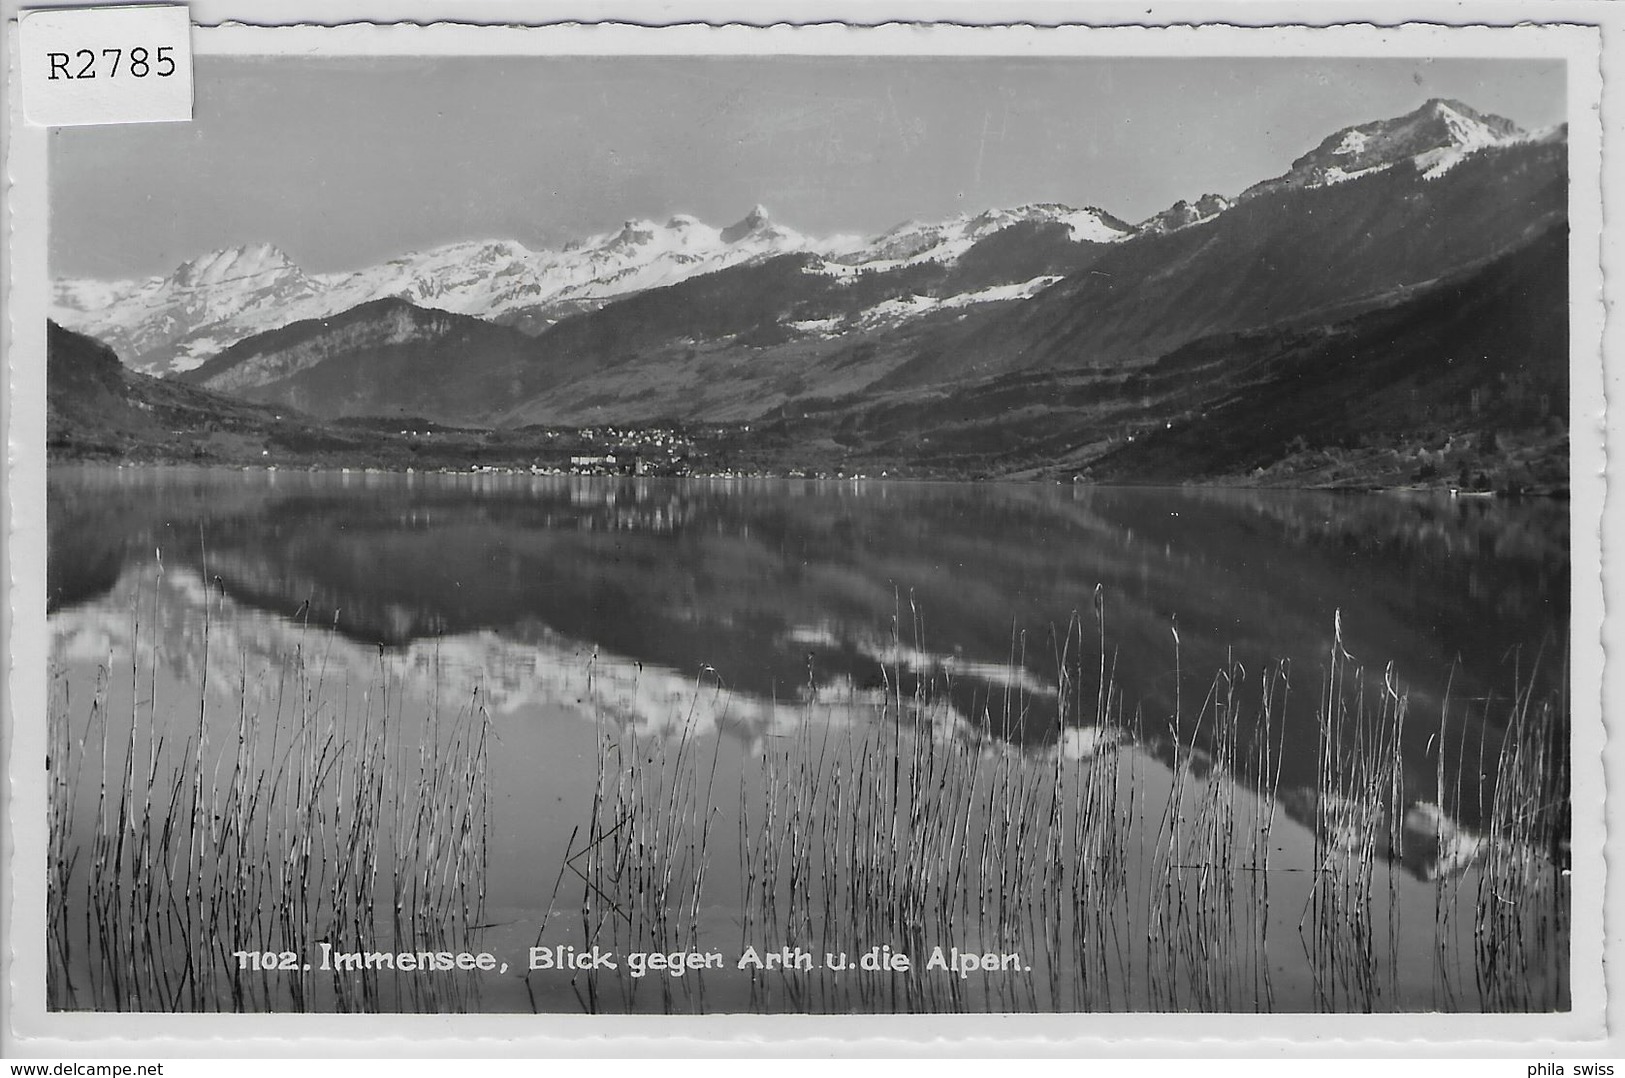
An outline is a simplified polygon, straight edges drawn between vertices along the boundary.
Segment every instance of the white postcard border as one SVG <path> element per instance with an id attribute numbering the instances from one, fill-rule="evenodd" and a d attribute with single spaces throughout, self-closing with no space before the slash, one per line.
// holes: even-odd
<path id="1" fill-rule="evenodd" d="M 7 605 L 7 810 L 6 915 L 8 1052 L 196 1054 L 370 1054 L 577 1052 L 660 1050 L 780 1051 L 797 1042 L 816 1050 L 885 1051 L 888 1045 L 961 1054 L 978 1046 L 1042 1051 L 1069 1044 L 1112 1055 L 1156 1050 L 1203 1055 L 1266 1051 L 1463 1051 L 1515 1044 L 1532 1056 L 1541 1044 L 1598 1042 L 1606 1036 L 1604 876 L 1619 871 L 1609 859 L 1604 774 L 1604 648 L 1586 646 L 1604 632 L 1604 595 L 1617 592 L 1617 579 L 1603 577 L 1602 507 L 1605 490 L 1605 390 L 1619 384 L 1617 367 L 1603 381 L 1604 292 L 1618 298 L 1616 282 L 1603 276 L 1619 255 L 1619 223 L 1601 212 L 1605 164 L 1620 191 L 1618 155 L 1604 159 L 1602 34 L 1589 26 L 1351 26 L 1259 29 L 1224 25 L 1145 27 L 784 26 L 558 26 L 544 29 L 437 24 L 198 28 L 194 37 L 197 56 L 749 54 L 998 55 L 1482 56 L 1561 57 L 1569 61 L 1572 340 L 1571 364 L 1574 767 L 1573 1012 L 1560 1015 L 1001 1015 L 757 1017 L 222 1015 L 49 1014 L 44 1010 L 44 813 L 28 811 L 44 803 L 44 725 L 26 718 L 45 713 L 48 636 L 44 628 L 44 312 L 48 309 L 45 134 L 22 124 L 14 93 L 7 160 Z M 1608 340 L 1618 345 L 1620 328 L 1610 323 Z M 1616 669 L 1607 686 L 1621 690 Z"/>

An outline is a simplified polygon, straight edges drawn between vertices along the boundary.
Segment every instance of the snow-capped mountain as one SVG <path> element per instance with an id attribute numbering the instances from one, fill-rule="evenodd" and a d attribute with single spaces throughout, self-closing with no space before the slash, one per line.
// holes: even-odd
<path id="1" fill-rule="evenodd" d="M 318 307 L 327 291 L 325 282 L 304 273 L 282 251 L 268 244 L 251 244 L 214 252 L 181 264 L 171 275 L 130 282 L 57 281 L 52 317 L 65 327 L 94 336 L 113 347 L 132 366 L 159 374 L 171 368 L 172 357 L 197 358 L 190 366 L 255 330 L 285 323 L 292 313 Z"/>
<path id="2" fill-rule="evenodd" d="M 1135 229 L 1102 210 L 1091 208 L 1079 210 L 1054 203 L 1025 205 L 1011 209 L 992 209 L 976 214 L 963 214 L 942 222 L 926 223 L 911 221 L 900 224 L 878 237 L 843 251 L 837 249 L 828 260 L 837 265 L 859 267 L 866 270 L 888 269 L 929 261 L 951 264 L 979 242 L 1013 225 L 1030 222 L 1063 224 L 1074 242 L 1114 243 L 1133 236 Z"/>
<path id="3" fill-rule="evenodd" d="M 1470 155 L 1481 150 L 1513 144 L 1527 139 L 1526 133 L 1510 120 L 1494 115 L 1482 114 L 1457 101 L 1434 98 L 1405 116 L 1347 127 L 1330 135 L 1318 147 L 1294 161 L 1288 173 L 1252 186 L 1240 196 L 1245 199 L 1283 188 L 1314 187 L 1337 183 L 1382 171 L 1408 160 L 1426 179 L 1436 178 Z"/>
<path id="4" fill-rule="evenodd" d="M 512 240 L 449 244 L 346 273 L 308 274 L 274 246 L 258 244 L 214 252 L 184 264 L 168 275 L 134 282 L 58 281 L 52 315 L 61 325 L 102 339 L 136 370 L 164 374 L 188 371 L 241 340 L 297 322 L 324 319 L 378 299 L 403 299 L 417 306 L 499 322 L 536 335 L 563 318 L 665 286 L 787 254 L 808 255 L 807 272 L 852 283 L 892 272 L 964 267 L 934 285 L 930 304 L 908 295 L 876 294 L 870 305 L 899 300 L 881 321 L 908 320 L 959 295 L 1037 294 L 1037 283 L 1070 273 L 1103 250 L 1136 247 L 1135 239 L 1209 225 L 1240 203 L 1277 191 L 1325 187 L 1405 165 L 1424 182 L 1433 182 L 1471 155 L 1533 140 L 1509 120 L 1477 112 L 1458 102 L 1434 98 L 1405 116 L 1355 125 L 1333 133 L 1278 177 L 1253 185 L 1234 200 L 1215 194 L 1176 204 L 1135 227 L 1100 209 L 1040 203 L 958 216 L 939 222 L 905 222 L 874 238 L 813 238 L 775 222 L 761 205 L 722 229 L 683 214 L 662 221 L 638 220 L 553 250 L 532 250 Z M 874 325 L 875 317 L 840 322 L 841 326 Z M 827 321 L 829 312 L 804 315 L 801 321 Z"/>
<path id="5" fill-rule="evenodd" d="M 620 229 L 575 242 L 558 251 L 533 251 L 514 241 L 463 242 L 406 255 L 358 271 L 308 275 L 277 248 L 262 244 L 217 251 L 181 265 L 171 275 L 134 282 L 57 281 L 53 315 L 61 324 L 106 341 L 133 367 L 159 374 L 187 370 L 241 339 L 294 322 L 326 317 L 379 298 L 401 298 L 425 307 L 497 320 L 549 309 L 571 311 L 743 262 L 816 247 L 815 241 L 775 224 L 759 206 L 737 224 L 720 230 L 685 215 L 664 222 L 629 220 Z"/>
<path id="6" fill-rule="evenodd" d="M 1234 205 L 1232 200 L 1216 194 L 1208 194 L 1193 202 L 1180 200 L 1172 206 L 1141 223 L 1138 228 L 1141 232 L 1161 234 L 1207 222 Z"/>
<path id="7" fill-rule="evenodd" d="M 1133 228 L 1101 211 L 1046 204 L 961 216 L 936 224 L 905 223 L 870 241 L 847 236 L 816 240 L 772 220 L 767 210 L 758 205 L 736 223 L 719 229 L 686 214 L 663 221 L 628 220 L 618 229 L 568 244 L 559 250 L 533 251 L 514 241 L 463 242 L 414 253 L 349 273 L 306 274 L 277 248 L 261 244 L 214 252 L 182 265 L 171 275 L 130 282 L 56 281 L 53 317 L 65 326 L 103 339 L 135 368 L 158 374 L 190 370 L 239 340 L 298 321 L 325 318 L 376 299 L 401 298 L 420 306 L 507 323 L 537 332 L 563 315 L 726 268 L 789 253 L 815 254 L 835 276 L 925 262 L 951 264 L 983 238 L 1022 222 L 1058 222 L 1075 241 L 1114 242 L 1132 236 Z"/>

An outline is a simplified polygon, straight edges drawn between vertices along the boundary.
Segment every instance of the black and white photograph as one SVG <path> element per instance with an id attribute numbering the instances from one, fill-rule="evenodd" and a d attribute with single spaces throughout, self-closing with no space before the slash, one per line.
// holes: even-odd
<path id="1" fill-rule="evenodd" d="M 565 36 L 515 45 L 355 31 L 381 47 L 198 46 L 190 122 L 51 127 L 43 134 L 45 306 L 33 312 L 43 374 L 37 744 L 38 877 L 44 1013 L 603 1015 L 1571 1015 L 1600 977 L 1600 877 L 1601 663 L 1596 55 L 1512 30 L 1460 44 L 1438 27 L 1380 35 L 1100 38 L 847 32 L 806 47 L 793 28 L 674 39 Z"/>

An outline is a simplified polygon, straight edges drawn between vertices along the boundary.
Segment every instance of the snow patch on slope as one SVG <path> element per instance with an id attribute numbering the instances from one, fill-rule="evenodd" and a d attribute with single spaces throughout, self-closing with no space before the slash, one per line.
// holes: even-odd
<path id="1" fill-rule="evenodd" d="M 1322 185 L 1332 185 L 1383 172 L 1393 167 L 1389 164 L 1380 164 L 1371 167 L 1349 171 L 1333 166 L 1325 170 L 1322 177 Z"/>
<path id="2" fill-rule="evenodd" d="M 1060 276 L 1044 275 L 1019 283 L 993 286 L 940 298 L 916 294 L 884 301 L 865 310 L 856 319 L 858 325 L 867 328 L 892 325 L 938 311 L 956 310 L 989 303 L 1010 302 L 1028 299 L 1060 280 Z"/>

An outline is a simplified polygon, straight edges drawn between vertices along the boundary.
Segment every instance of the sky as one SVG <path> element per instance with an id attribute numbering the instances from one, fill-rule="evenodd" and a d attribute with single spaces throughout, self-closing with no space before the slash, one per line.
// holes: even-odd
<path id="1" fill-rule="evenodd" d="M 534 248 L 556 247 L 632 220 L 688 213 L 721 227 L 763 204 L 777 222 L 811 235 L 877 234 L 896 224 L 1039 201 L 1099 207 L 1131 223 L 1209 191 L 1228 195 L 1277 174 L 1339 127 L 1407 113 L 1431 97 L 1453 98 L 1534 130 L 1566 119 L 1562 61 L 1305 58 L 622 57 L 342 58 L 199 57 L 194 120 L 189 123 L 53 129 L 50 136 L 52 274 L 112 279 L 165 273 L 204 252 L 245 243 L 272 242 L 312 273 L 359 268 L 407 252 L 465 239 L 512 239 Z"/>

